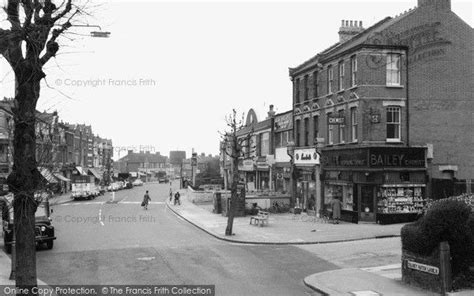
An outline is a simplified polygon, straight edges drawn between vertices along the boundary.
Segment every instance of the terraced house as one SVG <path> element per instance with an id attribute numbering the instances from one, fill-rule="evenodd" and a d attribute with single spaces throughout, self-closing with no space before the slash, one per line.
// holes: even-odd
<path id="1" fill-rule="evenodd" d="M 289 71 L 293 86 L 293 104 L 295 148 L 295 161 L 316 152 L 314 161 L 306 166 L 296 167 L 296 194 L 305 209 L 313 196 L 316 200 L 316 210 L 323 211 L 330 200 L 337 197 L 343 201 L 343 220 L 357 222 L 361 221 L 387 223 L 413 220 L 427 197 L 436 198 L 471 190 L 474 173 L 474 158 L 471 153 L 474 142 L 473 126 L 474 102 L 472 97 L 473 81 L 473 29 L 451 11 L 450 0 L 418 0 L 418 6 L 395 17 L 388 17 L 365 29 L 360 21 L 343 20 L 339 31 L 340 41 Z"/>

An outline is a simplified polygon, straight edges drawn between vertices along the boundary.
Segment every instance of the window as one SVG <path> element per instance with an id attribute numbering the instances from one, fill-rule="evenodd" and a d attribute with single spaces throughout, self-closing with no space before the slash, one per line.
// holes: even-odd
<path id="1" fill-rule="evenodd" d="M 270 148 L 269 133 L 267 132 L 261 134 L 261 138 L 260 142 L 261 146 L 260 151 L 260 156 L 265 156 L 269 154 L 270 154 Z"/>
<path id="2" fill-rule="evenodd" d="M 388 107 L 387 110 L 387 129 L 386 127 L 387 135 L 387 141 L 400 141 L 401 139 L 400 135 L 401 133 L 400 129 L 401 129 L 400 107 Z"/>
<path id="3" fill-rule="evenodd" d="M 296 144 L 295 142 L 296 147 L 300 147 L 300 130 L 301 120 L 296 120 L 296 136 L 295 134 L 296 138 Z"/>
<path id="4" fill-rule="evenodd" d="M 344 63 L 342 60 L 338 65 L 339 76 L 338 85 L 339 90 L 343 90 L 344 88 L 344 72 L 345 66 L 344 68 Z"/>
<path id="5" fill-rule="evenodd" d="M 352 142 L 356 142 L 358 139 L 357 128 L 358 124 L 357 115 L 357 108 L 354 107 L 350 109 L 351 130 L 351 140 Z"/>
<path id="6" fill-rule="evenodd" d="M 357 61 L 356 56 L 352 56 L 350 60 L 351 70 L 351 87 L 355 86 L 357 83 L 356 78 L 357 80 Z"/>
<path id="7" fill-rule="evenodd" d="M 339 143 L 344 143 L 345 141 L 345 125 L 343 124 L 339 124 Z M 344 118 L 344 110 L 340 110 L 339 112 L 338 110 L 338 117 L 343 118 Z"/>
<path id="8" fill-rule="evenodd" d="M 318 71 L 315 71 L 313 74 L 313 98 L 319 97 L 318 96 Z"/>
<path id="9" fill-rule="evenodd" d="M 295 84 L 295 102 L 296 104 L 299 103 L 300 99 L 300 80 L 298 79 L 296 79 Z"/>
<path id="10" fill-rule="evenodd" d="M 400 85 L 400 54 L 388 54 L 387 57 L 387 85 Z"/>
<path id="11" fill-rule="evenodd" d="M 330 125 L 329 123 L 329 119 L 328 121 L 328 144 L 331 145 L 333 144 L 333 125 Z M 332 117 L 332 113 L 328 113 L 327 115 L 328 119 L 331 115 Z"/>
<path id="12" fill-rule="evenodd" d="M 278 147 L 282 147 L 282 137 L 283 133 L 275 133 L 275 146 Z"/>
<path id="13" fill-rule="evenodd" d="M 308 78 L 308 75 L 305 75 L 304 78 L 304 101 L 308 100 L 309 96 Z"/>
<path id="14" fill-rule="evenodd" d="M 327 71 L 328 80 L 327 81 L 327 87 L 328 89 L 327 93 L 330 94 L 332 93 L 333 76 L 333 70 L 332 66 L 328 66 Z"/>
<path id="15" fill-rule="evenodd" d="M 319 137 L 319 116 L 314 116 L 313 119 L 313 136 L 315 140 Z"/>
<path id="16" fill-rule="evenodd" d="M 304 146 L 309 146 L 309 118 L 305 118 L 304 121 Z"/>

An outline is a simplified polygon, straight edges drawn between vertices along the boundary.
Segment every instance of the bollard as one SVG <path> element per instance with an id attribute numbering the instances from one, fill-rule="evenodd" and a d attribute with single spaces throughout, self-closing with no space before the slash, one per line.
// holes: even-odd
<path id="1" fill-rule="evenodd" d="M 446 295 L 446 293 L 451 291 L 452 289 L 452 277 L 451 272 L 450 251 L 450 247 L 448 241 L 443 241 L 445 242 L 441 242 L 439 246 L 440 250 L 440 271 L 441 289 L 442 295 Z"/>

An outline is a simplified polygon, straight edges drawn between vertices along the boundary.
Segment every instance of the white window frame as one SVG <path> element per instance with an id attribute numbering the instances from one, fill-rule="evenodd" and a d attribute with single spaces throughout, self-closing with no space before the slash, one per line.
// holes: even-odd
<path id="1" fill-rule="evenodd" d="M 387 54 L 386 77 L 386 82 L 387 86 L 400 86 L 401 84 L 401 54 L 397 53 L 389 53 Z"/>
<path id="2" fill-rule="evenodd" d="M 345 125 L 340 124 L 338 127 L 338 131 L 339 143 L 343 144 L 344 142 L 345 144 Z M 344 117 L 344 110 L 340 110 L 339 112 L 338 110 L 338 116 L 341 115 Z"/>
<path id="3" fill-rule="evenodd" d="M 338 83 L 338 87 L 339 91 L 343 90 L 344 88 L 344 80 L 345 68 L 344 61 L 341 61 L 338 65 L 339 79 Z"/>
<path id="4" fill-rule="evenodd" d="M 350 107 L 350 111 L 351 129 L 351 141 L 353 142 L 357 142 L 358 140 L 358 129 L 357 131 L 358 126 L 357 109 L 357 107 L 352 107 L 351 109 Z"/>
<path id="5" fill-rule="evenodd" d="M 386 141 L 389 142 L 400 142 L 401 140 L 401 121 L 402 123 L 401 116 L 401 107 L 397 106 L 388 106 L 386 109 Z M 397 134 L 398 132 L 398 137 L 390 138 L 388 137 L 389 125 L 394 125 L 399 127 L 395 130 Z M 394 113 L 398 113 L 398 122 L 393 121 L 389 121 L 389 115 L 388 117 L 389 112 Z M 392 118 L 394 117 L 392 114 Z"/>
<path id="6" fill-rule="evenodd" d="M 356 86 L 357 72 L 357 60 L 355 54 L 353 57 L 352 55 L 350 59 L 351 65 L 351 87 Z"/>

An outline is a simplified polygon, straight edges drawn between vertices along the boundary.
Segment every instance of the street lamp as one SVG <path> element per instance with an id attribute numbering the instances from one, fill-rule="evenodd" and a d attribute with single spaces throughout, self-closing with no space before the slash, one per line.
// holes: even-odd
<path id="1" fill-rule="evenodd" d="M 193 151 L 191 161 L 191 165 L 192 181 L 194 187 L 195 185 L 195 176 L 196 174 L 194 172 L 194 168 L 197 164 L 197 154 L 198 153 L 194 152 Z"/>
<path id="2" fill-rule="evenodd" d="M 290 207 L 294 207 L 295 205 L 295 196 L 296 192 L 295 188 L 296 180 L 294 180 L 294 160 L 295 144 L 292 140 L 287 143 L 287 153 L 290 158 L 290 189 L 291 187 L 290 194 Z"/>

